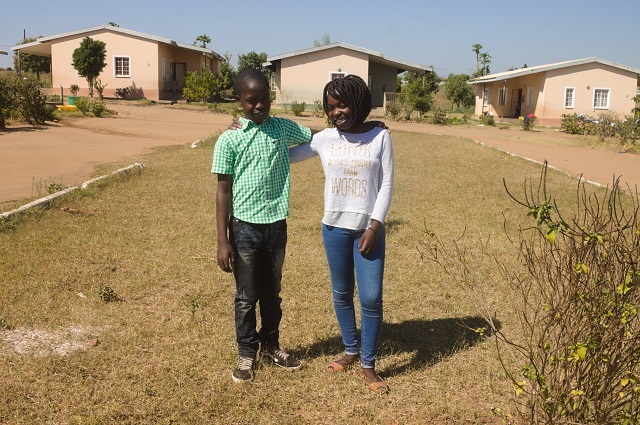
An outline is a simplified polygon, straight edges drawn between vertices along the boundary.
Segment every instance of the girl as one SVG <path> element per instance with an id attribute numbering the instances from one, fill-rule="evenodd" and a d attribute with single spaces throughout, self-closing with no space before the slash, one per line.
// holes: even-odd
<path id="1" fill-rule="evenodd" d="M 391 141 L 388 131 L 374 123 L 364 122 L 371 110 L 371 96 L 366 83 L 358 76 L 351 75 L 328 82 L 323 91 L 323 106 L 334 127 L 315 134 L 311 142 L 290 149 L 290 162 L 297 162 L 319 154 L 325 175 L 324 210 L 322 233 L 330 274 L 335 311 L 345 348 L 345 355 L 329 363 L 328 370 L 333 373 L 345 370 L 357 360 L 360 348 L 361 376 L 372 391 L 386 393 L 390 387 L 376 374 L 375 365 L 383 316 L 382 287 L 385 253 L 385 230 L 383 224 L 390 205 L 393 185 L 393 157 Z M 356 326 L 354 296 L 356 277 L 361 311 L 361 340 L 359 344 Z"/>

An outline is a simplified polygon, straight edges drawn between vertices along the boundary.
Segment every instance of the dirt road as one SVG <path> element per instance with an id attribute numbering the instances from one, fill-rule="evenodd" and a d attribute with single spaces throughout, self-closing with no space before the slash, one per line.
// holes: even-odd
<path id="1" fill-rule="evenodd" d="M 86 118 L 73 120 L 65 124 L 53 124 L 38 128 L 24 126 L 0 132 L 0 202 L 33 197 L 37 188 L 53 183 L 73 186 L 94 176 L 96 165 L 119 161 L 139 162 L 142 156 L 156 147 L 172 145 L 185 145 L 225 129 L 230 121 L 230 116 L 186 108 L 176 105 L 164 105 L 140 106 L 115 102 L 108 107 L 118 112 L 116 118 Z M 393 131 L 404 131 L 433 134 L 445 134 L 468 139 L 541 162 L 547 159 L 550 165 L 576 177 L 582 174 L 585 179 L 605 185 L 610 184 L 614 176 L 621 176 L 622 183 L 634 186 L 640 183 L 640 156 L 608 150 L 577 146 L 578 136 L 571 136 L 548 129 L 537 129 L 533 132 L 523 132 L 518 129 L 502 130 L 496 127 L 464 126 L 437 126 L 426 124 L 387 122 Z M 300 117 L 295 120 L 313 128 L 323 128 L 323 119 L 310 117 Z"/>

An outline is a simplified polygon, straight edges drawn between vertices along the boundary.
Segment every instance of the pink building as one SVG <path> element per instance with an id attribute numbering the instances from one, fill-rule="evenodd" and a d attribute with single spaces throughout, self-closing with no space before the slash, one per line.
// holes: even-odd
<path id="1" fill-rule="evenodd" d="M 631 115 L 635 104 L 634 98 L 637 92 L 640 70 L 598 58 L 588 58 L 564 62 L 518 69 L 471 79 L 469 83 L 475 86 L 476 98 L 475 113 L 478 115 L 490 113 L 497 117 L 516 118 L 533 113 L 538 117 L 538 122 L 543 125 L 559 126 L 563 114 L 583 114 L 595 117 L 604 112 L 610 112 L 621 116 Z"/>
<path id="2" fill-rule="evenodd" d="M 74 50 L 78 48 L 83 38 L 87 37 L 104 42 L 106 46 L 106 66 L 98 78 L 105 87 L 104 96 L 115 97 L 117 88 L 128 88 L 133 98 L 145 98 L 153 100 L 169 99 L 180 96 L 184 78 L 188 71 L 200 71 L 203 67 L 219 74 L 221 61 L 225 60 L 222 56 L 210 49 L 182 43 L 156 36 L 105 24 L 98 26 L 40 38 L 33 42 L 12 47 L 12 50 L 34 55 L 51 57 L 51 76 L 53 89 L 63 87 L 66 95 L 73 83 L 80 87 L 79 95 L 88 95 L 88 82 L 72 67 L 72 57 Z"/>
<path id="3" fill-rule="evenodd" d="M 322 91 L 327 82 L 334 78 L 338 78 L 351 74 L 355 74 L 367 82 L 372 96 L 372 106 L 377 107 L 384 105 L 384 93 L 396 93 L 397 75 L 406 71 L 410 71 L 422 74 L 433 71 L 432 67 L 419 65 L 391 58 L 379 52 L 340 42 L 329 44 L 285 54 L 268 57 L 265 65 L 275 72 L 271 90 L 276 90 L 276 103 L 304 102 L 308 105 L 313 105 L 314 101 L 322 99 Z"/>

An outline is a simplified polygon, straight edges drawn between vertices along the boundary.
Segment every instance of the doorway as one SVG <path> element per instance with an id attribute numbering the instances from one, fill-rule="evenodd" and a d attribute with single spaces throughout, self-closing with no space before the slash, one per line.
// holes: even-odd
<path id="1" fill-rule="evenodd" d="M 521 115 L 522 95 L 522 89 L 512 89 L 511 101 L 510 112 L 511 117 L 517 118 Z"/>

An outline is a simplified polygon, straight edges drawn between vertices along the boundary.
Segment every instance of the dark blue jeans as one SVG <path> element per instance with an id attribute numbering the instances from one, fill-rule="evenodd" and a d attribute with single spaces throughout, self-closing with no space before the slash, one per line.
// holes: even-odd
<path id="1" fill-rule="evenodd" d="M 282 273 L 287 237 L 287 225 L 285 220 L 270 224 L 255 224 L 242 221 L 232 217 L 230 221 L 230 242 L 234 251 L 233 271 L 236 283 L 235 314 L 236 338 L 240 356 L 255 356 L 260 345 L 279 347 L 279 326 L 282 315 L 280 294 Z M 261 329 L 257 332 L 256 306 L 259 302 Z"/>
<path id="2" fill-rule="evenodd" d="M 379 233 L 376 248 L 372 254 L 364 255 L 358 251 L 358 242 L 365 230 L 351 230 L 322 224 L 322 233 L 330 274 L 335 312 L 342 335 L 342 340 L 347 354 L 358 354 L 359 345 L 361 349 L 361 365 L 365 368 L 374 368 L 383 320 L 383 303 L 382 296 L 385 250 L 385 233 L 383 228 Z M 356 279 L 361 313 L 361 344 L 358 343 L 354 298 Z"/>

